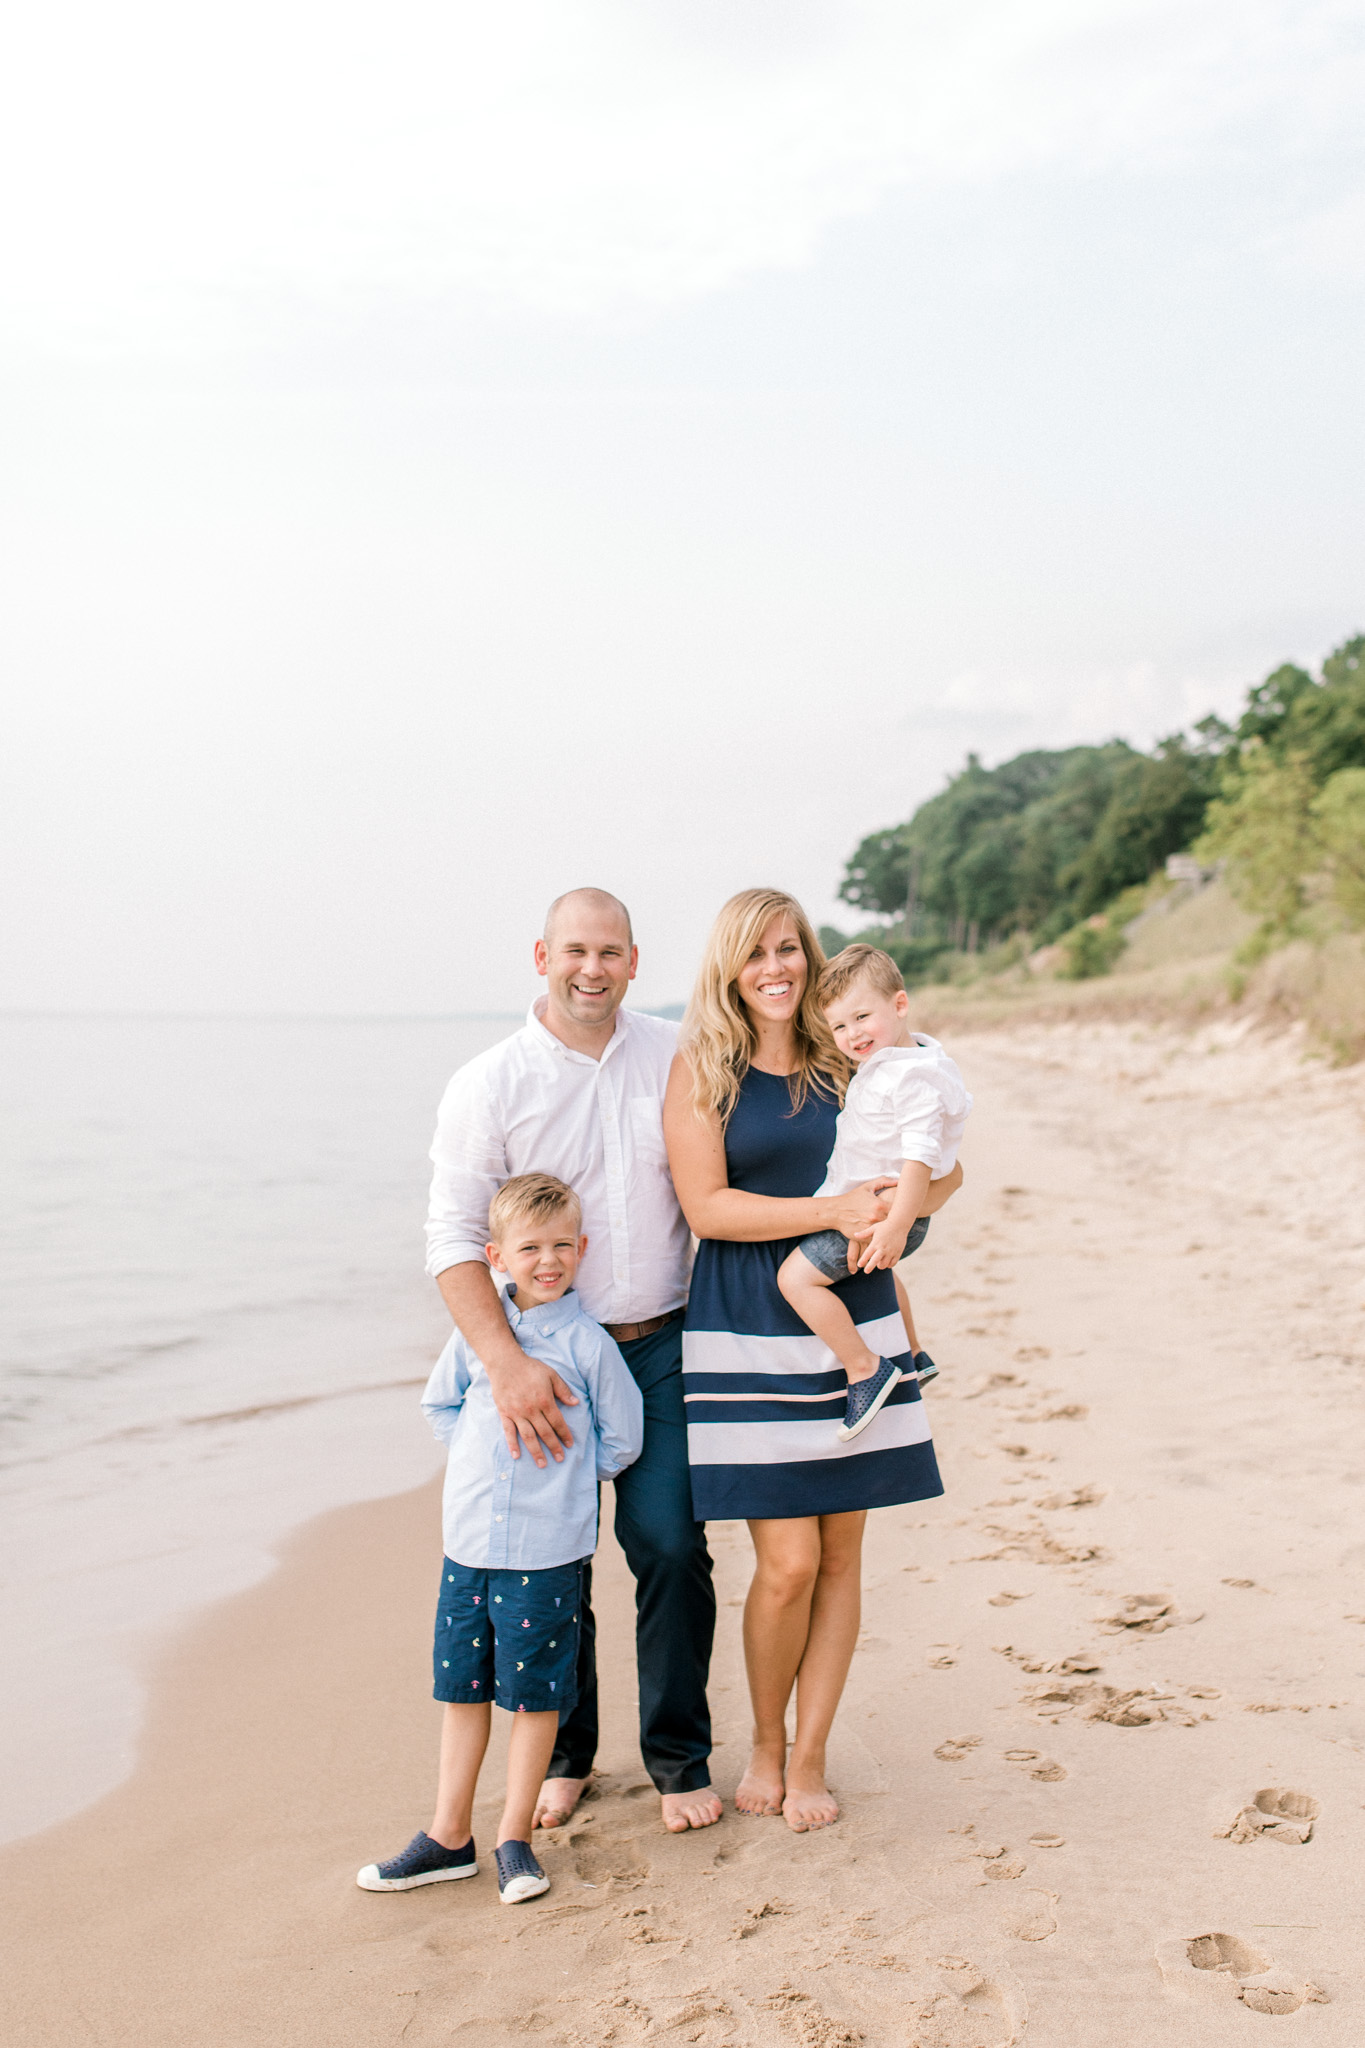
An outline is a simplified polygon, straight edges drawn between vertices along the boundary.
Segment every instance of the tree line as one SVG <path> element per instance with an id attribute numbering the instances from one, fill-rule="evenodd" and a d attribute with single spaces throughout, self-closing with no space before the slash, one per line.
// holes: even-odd
<path id="1" fill-rule="evenodd" d="M 881 922 L 865 933 L 894 953 L 909 979 L 923 980 L 942 970 L 945 954 L 982 952 L 1012 938 L 1044 945 L 1100 919 L 1161 869 L 1171 854 L 1191 851 L 1201 860 L 1222 862 L 1234 892 L 1260 919 L 1262 947 L 1293 933 L 1311 904 L 1329 896 L 1347 923 L 1365 923 L 1365 634 L 1334 649 L 1317 675 L 1288 663 L 1250 689 L 1235 724 L 1212 715 L 1145 752 L 1121 740 L 1057 750 L 1031 750 L 989 770 L 972 753 L 961 771 L 901 824 L 869 835 L 854 849 L 839 889 L 841 899 Z M 844 943 L 845 934 L 827 927 L 827 944 Z"/>

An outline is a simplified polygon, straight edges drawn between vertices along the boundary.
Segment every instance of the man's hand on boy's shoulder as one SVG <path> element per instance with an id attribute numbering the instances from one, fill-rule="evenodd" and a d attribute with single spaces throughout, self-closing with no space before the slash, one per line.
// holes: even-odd
<path id="1" fill-rule="evenodd" d="M 556 1462 L 563 1461 L 564 1449 L 574 1443 L 573 1433 L 556 1403 L 575 1407 L 579 1400 L 555 1370 L 522 1352 L 517 1362 L 500 1362 L 493 1368 L 486 1368 L 493 1400 L 502 1421 L 509 1450 L 514 1459 L 519 1457 L 523 1445 L 538 1468 L 545 1468 L 547 1450 Z"/>
<path id="2" fill-rule="evenodd" d="M 436 1281 L 459 1332 L 484 1367 L 512 1458 L 519 1458 L 523 1443 L 537 1466 L 544 1469 L 547 1450 L 557 1463 L 563 1459 L 562 1445 L 573 1444 L 573 1433 L 555 1403 L 577 1406 L 577 1398 L 552 1369 L 524 1353 L 513 1334 L 486 1263 L 468 1260 L 443 1271 Z"/>

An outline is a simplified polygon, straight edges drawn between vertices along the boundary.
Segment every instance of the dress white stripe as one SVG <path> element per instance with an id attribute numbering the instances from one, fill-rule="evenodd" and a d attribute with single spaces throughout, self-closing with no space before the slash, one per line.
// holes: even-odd
<path id="1" fill-rule="evenodd" d="M 766 1465 L 847 1458 L 850 1446 L 837 1438 L 835 1426 L 828 1418 L 794 1418 L 750 1423 L 707 1423 L 688 1427 L 689 1459 L 692 1465 Z M 929 1441 L 930 1431 L 926 1404 L 920 1400 L 886 1406 L 857 1440 L 858 1453 L 904 1447 Z"/>
<path id="2" fill-rule="evenodd" d="M 725 1402 L 750 1403 L 761 1401 L 767 1405 L 775 1403 L 827 1403 L 844 1398 L 842 1387 L 821 1392 L 801 1394 L 750 1391 L 742 1392 L 712 1392 L 700 1391 L 684 1395 L 685 1404 L 689 1402 L 712 1404 Z"/>
<path id="3" fill-rule="evenodd" d="M 754 1335 L 717 1331 L 685 1330 L 683 1336 L 684 1372 L 769 1372 L 786 1376 L 804 1372 L 820 1373 L 840 1369 L 838 1360 L 818 1336 Z M 910 1346 L 899 1311 L 856 1325 L 863 1342 L 879 1356 L 894 1357 L 908 1353 Z"/>

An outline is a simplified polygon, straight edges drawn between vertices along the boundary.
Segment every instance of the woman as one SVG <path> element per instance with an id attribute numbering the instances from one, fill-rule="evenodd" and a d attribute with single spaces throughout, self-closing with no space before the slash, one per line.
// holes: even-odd
<path id="1" fill-rule="evenodd" d="M 800 905 L 782 891 L 746 890 L 726 903 L 710 936 L 670 1077 L 664 1119 L 672 1177 L 685 1214 L 699 1242 L 683 1339 L 693 1503 L 698 1520 L 747 1518 L 757 1562 L 745 1609 L 744 1642 L 754 1714 L 753 1752 L 735 1797 L 740 1812 L 781 1815 L 799 1832 L 837 1820 L 839 1807 L 825 1785 L 825 1749 L 859 1628 L 861 1543 L 866 1509 L 936 1496 L 942 1488 L 889 1271 L 857 1274 L 838 1288 L 870 1350 L 899 1361 L 907 1373 L 873 1424 L 848 1444 L 836 1436 L 847 1392 L 843 1368 L 784 1301 L 776 1275 L 795 1239 L 819 1229 L 863 1232 L 886 1212 L 873 1183 L 836 1197 L 815 1198 L 833 1145 L 839 1102 L 848 1073 L 813 998 L 824 956 Z M 784 1717 L 795 1684 L 797 1731 L 788 1756 Z M 941 1203 L 958 1184 L 951 1176 L 935 1194 Z"/>

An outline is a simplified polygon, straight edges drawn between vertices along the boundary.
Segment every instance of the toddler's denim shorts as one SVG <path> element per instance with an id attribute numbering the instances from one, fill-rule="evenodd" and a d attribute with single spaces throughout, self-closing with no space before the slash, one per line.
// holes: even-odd
<path id="1" fill-rule="evenodd" d="M 835 1281 L 849 1277 L 847 1258 L 849 1238 L 833 1228 L 808 1235 L 795 1246 L 825 1279 Z M 908 1235 L 903 1256 L 907 1257 L 921 1246 L 932 1218 L 921 1217 L 915 1220 Z"/>
<path id="2" fill-rule="evenodd" d="M 577 1699 L 576 1677 L 584 1560 L 540 1570 L 520 1571 L 467 1567 L 445 1558 L 435 1625 L 434 1660 L 434 1698 L 447 1703 L 479 1703 L 490 1699 L 509 1711 L 568 1713 Z"/>

